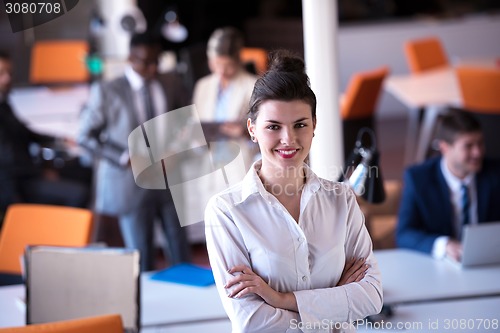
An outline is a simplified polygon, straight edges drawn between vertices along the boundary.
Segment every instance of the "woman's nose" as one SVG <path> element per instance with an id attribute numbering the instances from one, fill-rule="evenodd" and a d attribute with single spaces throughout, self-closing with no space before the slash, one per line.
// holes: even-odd
<path id="1" fill-rule="evenodd" d="M 284 127 L 282 132 L 281 143 L 286 145 L 290 145 L 294 143 L 295 143 L 295 133 L 293 129 Z"/>

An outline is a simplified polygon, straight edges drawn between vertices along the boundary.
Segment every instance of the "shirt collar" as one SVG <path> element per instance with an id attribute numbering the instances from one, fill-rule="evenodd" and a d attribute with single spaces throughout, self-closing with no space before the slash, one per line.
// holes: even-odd
<path id="1" fill-rule="evenodd" d="M 472 173 L 468 175 L 463 179 L 461 179 L 452 174 L 452 173 L 447 166 L 444 158 L 441 158 L 440 166 L 441 168 L 442 173 L 447 183 L 451 190 L 455 191 L 459 190 L 462 184 L 469 186 L 473 179 L 475 174 L 473 173 Z"/>
<path id="2" fill-rule="evenodd" d="M 133 90 L 135 91 L 139 91 L 144 85 L 144 80 L 138 73 L 133 70 L 131 66 L 127 66 L 125 70 L 125 75 Z"/>
<path id="3" fill-rule="evenodd" d="M 268 198 L 273 195 L 266 191 L 262 182 L 257 172 L 260 170 L 262 164 L 262 160 L 257 160 L 259 161 L 254 162 L 247 173 L 242 182 L 242 192 L 241 202 L 244 202 L 247 198 L 256 193 L 259 193 L 264 199 L 268 199 Z M 307 191 L 316 192 L 321 187 L 321 183 L 318 177 L 311 169 L 306 163 L 303 164 L 306 176 L 306 183 L 303 190 L 303 193 Z"/>

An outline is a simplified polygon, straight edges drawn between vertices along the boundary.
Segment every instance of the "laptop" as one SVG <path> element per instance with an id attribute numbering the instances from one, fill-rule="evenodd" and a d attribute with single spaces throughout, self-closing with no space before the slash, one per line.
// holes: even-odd
<path id="1" fill-rule="evenodd" d="M 470 267 L 475 266 L 500 264 L 500 221 L 464 226 L 462 242 L 463 249 L 462 256 L 461 267 Z"/>

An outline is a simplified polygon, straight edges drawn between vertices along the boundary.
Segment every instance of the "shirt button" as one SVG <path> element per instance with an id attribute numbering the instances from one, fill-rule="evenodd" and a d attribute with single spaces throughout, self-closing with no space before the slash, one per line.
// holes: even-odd
<path id="1" fill-rule="evenodd" d="M 302 278 L 302 282 L 303 280 L 304 282 L 307 280 L 307 276 L 303 276 Z"/>

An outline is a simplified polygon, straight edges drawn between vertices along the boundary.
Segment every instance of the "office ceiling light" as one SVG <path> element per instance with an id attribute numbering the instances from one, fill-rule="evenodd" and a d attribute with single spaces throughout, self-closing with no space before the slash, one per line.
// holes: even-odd
<path id="1" fill-rule="evenodd" d="M 178 14 L 175 9 L 167 9 L 163 17 L 164 22 L 161 28 L 161 32 L 164 38 L 169 41 L 175 43 L 182 43 L 187 39 L 188 35 L 188 31 L 186 27 L 180 23 Z"/>

